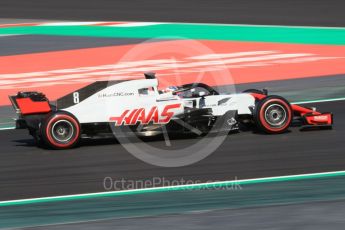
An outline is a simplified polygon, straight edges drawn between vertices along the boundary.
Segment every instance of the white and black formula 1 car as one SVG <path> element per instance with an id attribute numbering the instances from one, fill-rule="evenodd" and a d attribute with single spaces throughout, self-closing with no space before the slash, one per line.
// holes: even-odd
<path id="1" fill-rule="evenodd" d="M 16 122 L 17 128 L 27 128 L 37 142 L 56 149 L 64 149 L 74 147 L 81 138 L 96 138 L 113 135 L 117 128 L 125 127 L 136 135 L 142 135 L 147 136 L 161 134 L 163 129 L 169 133 L 176 132 L 189 133 L 195 129 L 204 134 L 212 131 L 237 130 L 239 125 L 254 124 L 260 131 L 271 134 L 277 134 L 285 132 L 294 120 L 301 120 L 304 127 L 332 127 L 333 117 L 331 113 L 321 113 L 312 108 L 306 108 L 296 105 L 292 105 L 282 97 L 272 95 L 268 96 L 266 91 L 254 90 L 248 90 L 238 94 L 221 94 L 213 88 L 203 83 L 195 83 L 172 87 L 167 91 L 158 90 L 158 81 L 153 73 L 145 73 L 145 79 L 121 81 L 102 81 L 93 83 L 69 94 L 57 100 L 55 104 L 50 104 L 44 94 L 36 92 L 20 92 L 16 95 L 9 97 L 19 117 Z"/>

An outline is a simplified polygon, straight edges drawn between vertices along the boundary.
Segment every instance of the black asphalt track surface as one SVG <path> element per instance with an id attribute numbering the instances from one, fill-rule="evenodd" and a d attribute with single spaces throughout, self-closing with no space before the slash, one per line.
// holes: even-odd
<path id="1" fill-rule="evenodd" d="M 150 165 L 139 160 L 126 151 L 123 147 L 112 140 L 104 141 L 85 141 L 79 148 L 61 151 L 48 150 L 37 148 L 26 130 L 8 130 L 0 131 L 1 148 L 0 159 L 0 200 L 15 199 L 105 191 L 103 187 L 103 179 L 108 176 L 115 179 L 138 180 L 151 179 L 155 177 L 170 179 L 181 179 L 205 182 L 211 180 L 228 180 L 265 177 L 310 173 L 344 170 L 345 166 L 344 142 L 345 132 L 345 101 L 314 104 L 322 111 L 330 111 L 334 113 L 335 121 L 333 130 L 312 131 L 302 132 L 296 127 L 291 128 L 289 133 L 278 135 L 266 135 L 249 131 L 229 135 L 222 145 L 210 156 L 195 164 L 189 166 L 173 168 L 167 168 Z M 195 143 L 199 139 L 176 139 L 171 142 L 174 148 L 181 148 Z M 166 143 L 162 140 L 150 140 L 149 144 L 158 147 L 164 147 Z"/>
<path id="2" fill-rule="evenodd" d="M 278 25 L 341 26 L 345 26 L 345 1 L 341 0 L 323 1 L 325 0 L 301 0 L 295 1 L 273 0 L 217 0 L 213 1 L 207 0 L 148 0 L 144 1 L 140 0 L 99 0 L 95 1 L 77 0 L 0 0 L 0 17 L 5 18 L 28 19 L 44 19 L 77 20 L 87 21 L 98 20 L 142 21 L 175 22 L 190 22 L 221 23 Z"/>
<path id="3" fill-rule="evenodd" d="M 26 54 L 43 52 L 56 51 L 61 51 L 74 49 L 91 48 L 110 46 L 117 46 L 124 45 L 137 44 L 146 41 L 146 39 L 120 38 L 102 38 L 90 37 L 68 36 L 61 36 L 39 35 L 16 35 L 12 36 L 8 36 L 0 37 L 0 56 L 4 56 L 22 54 Z M 153 41 L 159 41 L 158 39 Z"/>

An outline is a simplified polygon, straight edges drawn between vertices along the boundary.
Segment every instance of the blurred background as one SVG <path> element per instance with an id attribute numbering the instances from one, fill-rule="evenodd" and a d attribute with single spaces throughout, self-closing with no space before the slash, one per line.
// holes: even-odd
<path id="1" fill-rule="evenodd" d="M 53 229 L 159 229 L 163 227 L 169 229 L 343 229 L 345 217 L 344 200 L 345 100 L 345 2 L 340 0 L 329 1 L 309 0 L 292 1 L 268 0 L 249 1 L 161 0 L 143 1 L 19 0 L 0 0 L 0 228 Z M 239 92 L 249 88 L 268 89 L 270 93 L 284 96 L 294 103 L 311 106 L 334 113 L 335 122 L 333 130 L 302 132 L 294 126 L 289 133 L 275 136 L 248 132 L 230 135 L 213 154 L 199 162 L 188 166 L 171 168 L 158 167 L 143 162 L 130 155 L 122 146 L 111 141 L 90 141 L 75 149 L 59 151 L 37 148 L 25 130 L 14 130 L 15 115 L 7 96 L 22 90 L 38 90 L 46 94 L 52 101 L 91 82 L 108 79 L 128 79 L 143 78 L 142 73 L 157 68 L 157 76 L 163 82 L 173 84 L 194 82 L 198 73 L 202 72 L 204 81 L 221 89 L 231 85 Z M 148 181 L 158 178 L 178 182 L 176 187 L 147 189 L 155 186 L 125 187 L 107 189 L 103 182 L 107 176 L 117 181 L 123 180 L 138 182 Z M 218 82 L 211 78 L 212 72 L 221 70 L 232 73 L 228 80 Z M 174 148 L 182 148 L 196 143 L 193 139 L 173 139 Z M 128 66 L 118 65 L 129 52 L 139 49 L 141 53 L 126 59 Z M 202 53 L 190 51 L 192 41 L 205 48 Z M 153 146 L 160 148 L 165 141 L 157 140 L 149 143 Z M 215 57 L 226 63 L 221 68 L 213 62 Z M 180 54 L 181 47 L 190 47 L 189 53 Z M 186 185 L 182 179 L 199 185 Z"/>

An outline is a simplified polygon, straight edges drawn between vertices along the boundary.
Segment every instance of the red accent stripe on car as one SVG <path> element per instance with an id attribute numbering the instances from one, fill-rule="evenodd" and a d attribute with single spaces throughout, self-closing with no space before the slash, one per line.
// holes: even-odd
<path id="1" fill-rule="evenodd" d="M 255 93 L 250 93 L 255 99 L 260 100 L 264 99 L 266 96 L 266 95 Z"/>
<path id="2" fill-rule="evenodd" d="M 292 108 L 294 112 L 296 112 L 300 114 L 301 115 L 307 114 L 308 113 L 312 113 L 314 115 L 319 115 L 320 113 L 321 112 L 317 112 L 311 109 L 310 109 L 296 105 L 291 105 Z"/>

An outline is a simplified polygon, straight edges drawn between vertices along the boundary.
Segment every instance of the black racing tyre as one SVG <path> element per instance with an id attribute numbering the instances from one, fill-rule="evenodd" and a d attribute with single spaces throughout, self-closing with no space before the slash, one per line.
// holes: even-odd
<path id="1" fill-rule="evenodd" d="M 45 119 L 41 126 L 41 131 L 42 141 L 50 147 L 54 149 L 68 149 L 73 147 L 79 142 L 81 131 L 80 125 L 78 121 L 72 114 L 63 111 L 59 111 L 52 114 Z"/>
<path id="2" fill-rule="evenodd" d="M 282 97 L 271 95 L 273 96 L 268 96 L 261 100 L 257 102 L 254 112 L 254 120 L 258 128 L 262 131 L 266 133 L 273 134 L 277 134 L 286 132 L 290 125 L 292 121 L 293 117 L 293 112 L 290 104 L 287 100 Z"/>
<path id="3" fill-rule="evenodd" d="M 245 90 L 241 93 L 253 93 L 265 95 L 266 94 L 262 91 L 257 89 L 249 89 Z"/>

